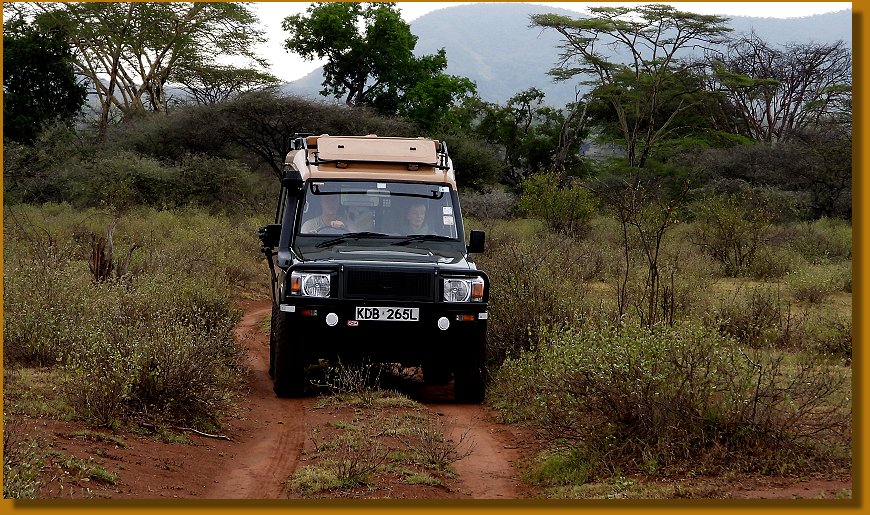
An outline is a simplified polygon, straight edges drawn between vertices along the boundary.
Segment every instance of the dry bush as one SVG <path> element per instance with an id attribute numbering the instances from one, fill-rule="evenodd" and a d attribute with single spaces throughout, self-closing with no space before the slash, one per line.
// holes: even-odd
<path id="1" fill-rule="evenodd" d="M 237 317 L 227 272 L 231 266 L 245 266 L 245 259 L 222 249 L 237 238 L 228 236 L 240 229 L 218 218 L 144 211 L 119 217 L 114 233 L 116 244 L 143 240 L 145 247 L 128 266 L 131 274 L 94 283 L 87 263 L 88 247 L 79 243 L 95 230 L 104 231 L 109 216 L 98 211 L 74 212 L 68 206 L 16 207 L 12 210 L 21 223 L 3 231 L 13 250 L 6 254 L 4 272 L 5 290 L 4 356 L 6 363 L 54 367 L 64 375 L 62 391 L 79 416 L 97 425 L 114 425 L 128 417 L 164 418 L 187 424 L 213 424 L 228 407 L 237 388 L 240 349 L 231 335 Z M 190 274 L 180 273 L 178 267 L 196 260 L 203 247 L 194 240 L 203 232 L 217 238 L 206 247 L 215 258 Z M 143 228 L 159 226 L 167 221 L 166 233 L 142 237 Z M 48 241 L 56 249 L 46 255 L 38 243 Z"/>
<path id="2" fill-rule="evenodd" d="M 444 432 L 445 428 L 443 422 L 439 420 L 438 422 L 427 421 L 427 423 L 415 424 L 409 427 L 405 435 L 399 436 L 399 440 L 410 450 L 418 464 L 424 467 L 440 471 L 446 471 L 452 463 L 463 459 L 473 454 L 475 442 L 469 439 L 467 431 L 461 434 L 458 443 L 445 438 Z"/>
<path id="3" fill-rule="evenodd" d="M 330 442 L 331 450 L 331 456 L 325 461 L 324 466 L 332 470 L 343 487 L 350 487 L 367 483 L 370 474 L 374 473 L 387 460 L 389 449 L 383 447 L 378 440 L 369 436 L 353 433 L 343 433 Z"/>
<path id="4" fill-rule="evenodd" d="M 518 199 L 516 195 L 503 189 L 493 189 L 483 192 L 463 192 L 461 195 L 461 203 L 463 216 L 467 218 L 482 220 L 507 219 L 511 217 L 515 212 L 517 207 Z"/>
<path id="5" fill-rule="evenodd" d="M 842 369 L 784 353 L 747 351 L 718 336 L 715 331 L 690 325 L 658 326 L 648 330 L 628 325 L 603 330 L 588 328 L 548 334 L 536 351 L 505 362 L 489 392 L 507 419 L 525 418 L 535 423 L 551 446 L 566 441 L 591 448 L 590 455 L 599 457 L 598 471 L 615 466 L 622 470 L 649 471 L 651 462 L 663 469 L 693 466 L 693 460 L 712 460 L 711 468 L 768 471 L 800 466 L 799 460 L 819 458 L 818 463 L 840 455 L 850 447 L 851 411 L 849 374 Z"/>
<path id="6" fill-rule="evenodd" d="M 709 325 L 717 327 L 720 333 L 734 338 L 743 345 L 756 348 L 770 346 L 777 342 L 782 330 L 783 322 L 787 317 L 787 304 L 782 300 L 779 288 L 766 286 L 755 286 L 748 293 L 741 290 L 736 291 L 731 297 L 720 301 L 720 305 L 705 317 Z"/>
<path id="7" fill-rule="evenodd" d="M 488 252 L 479 259 L 479 265 L 489 274 L 491 286 L 489 306 L 490 316 L 487 338 L 487 353 L 490 366 L 498 366 L 507 356 L 516 355 L 536 344 L 541 326 L 559 324 L 573 317 L 572 298 L 582 297 L 584 289 L 580 283 L 572 281 L 567 277 L 580 266 L 579 262 L 570 262 L 558 247 L 550 246 L 547 239 L 535 236 L 518 240 L 514 234 L 490 231 Z"/>
<path id="8" fill-rule="evenodd" d="M 317 385 L 326 387 L 331 395 L 342 397 L 352 397 L 364 406 L 372 406 L 378 398 L 381 398 L 383 393 L 380 389 L 380 384 L 382 365 L 373 363 L 367 360 L 360 363 L 342 363 L 339 359 L 337 363 L 327 366 L 324 371 L 323 383 Z"/>

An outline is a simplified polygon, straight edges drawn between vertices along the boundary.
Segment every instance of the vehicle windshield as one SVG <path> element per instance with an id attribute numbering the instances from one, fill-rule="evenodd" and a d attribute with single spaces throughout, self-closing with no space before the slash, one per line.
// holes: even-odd
<path id="1" fill-rule="evenodd" d="M 330 235 L 363 238 L 379 238 L 392 237 L 399 238 L 418 237 L 423 240 L 430 236 L 433 240 L 457 239 L 457 218 L 450 187 L 437 184 L 363 181 L 325 181 L 309 183 L 306 188 L 297 233 L 301 235 Z"/>

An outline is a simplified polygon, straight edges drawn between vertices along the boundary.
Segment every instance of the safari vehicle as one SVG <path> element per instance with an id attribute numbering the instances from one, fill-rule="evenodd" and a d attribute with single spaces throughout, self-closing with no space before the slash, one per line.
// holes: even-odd
<path id="1" fill-rule="evenodd" d="M 366 361 L 422 368 L 424 380 L 431 384 L 448 384 L 452 376 L 456 401 L 471 403 L 481 402 L 485 392 L 484 375 L 489 286 L 487 275 L 476 267 L 469 255 L 484 250 L 485 233 L 471 230 L 467 246 L 453 167 L 444 142 L 430 139 L 365 136 L 296 135 L 285 162 L 274 223 L 260 229 L 260 237 L 271 272 L 273 305 L 270 341 L 270 371 L 278 397 L 295 397 L 305 395 L 306 369 L 320 360 L 339 360 L 343 363 Z"/>

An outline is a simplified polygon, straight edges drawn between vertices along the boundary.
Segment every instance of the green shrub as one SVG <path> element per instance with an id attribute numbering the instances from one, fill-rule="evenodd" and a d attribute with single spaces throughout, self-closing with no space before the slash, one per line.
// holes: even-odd
<path id="1" fill-rule="evenodd" d="M 790 274 L 794 273 L 806 266 L 807 262 L 800 253 L 788 247 L 780 247 L 767 244 L 762 244 L 752 260 L 742 272 L 755 280 L 777 280 L 786 277 Z"/>
<path id="2" fill-rule="evenodd" d="M 691 208 L 694 219 L 692 241 L 703 248 L 715 259 L 724 265 L 726 273 L 733 275 L 741 275 L 753 262 L 760 247 L 767 239 L 773 216 L 764 206 L 753 205 L 751 199 L 740 195 L 721 194 L 694 203 Z"/>
<path id="3" fill-rule="evenodd" d="M 456 134 L 432 134 L 435 138 L 446 141 L 451 159 L 455 170 L 457 182 L 461 188 L 469 188 L 475 190 L 482 190 L 498 183 L 499 179 L 504 176 L 506 166 L 498 148 L 494 145 L 469 132 L 460 132 Z"/>
<path id="4" fill-rule="evenodd" d="M 236 389 L 241 350 L 232 338 L 232 328 L 238 317 L 227 293 L 174 277 L 148 277 L 139 279 L 132 284 L 93 284 L 91 295 L 98 300 L 90 320 L 79 322 L 73 331 L 83 335 L 61 362 L 66 379 L 63 390 L 79 416 L 97 425 L 111 426 L 128 416 L 138 414 L 160 420 L 171 420 L 186 423 L 205 421 L 215 422 L 226 410 Z"/>
<path id="5" fill-rule="evenodd" d="M 3 416 L 3 499 L 28 499 L 35 498 L 40 484 L 40 472 L 45 464 L 42 445 L 37 437 L 28 435 L 22 418 L 12 415 L 4 409 Z M 4 401 L 4 408 L 9 404 Z"/>
<path id="6" fill-rule="evenodd" d="M 559 175 L 552 173 L 538 173 L 523 181 L 521 185 L 522 191 L 518 205 L 519 211 L 525 215 L 541 219 L 553 230 L 579 239 L 589 233 L 592 218 L 596 211 L 596 204 L 590 192 L 577 182 L 562 186 Z"/>
<path id="7" fill-rule="evenodd" d="M 537 484 L 554 485 L 582 485 L 588 481 L 600 457 L 591 456 L 588 448 L 580 446 L 573 446 L 557 452 L 547 452 L 541 457 L 537 466 L 529 477 Z"/>
<path id="8" fill-rule="evenodd" d="M 123 210 L 138 206 L 145 206 L 161 209 L 169 209 L 188 206 L 212 207 L 216 212 L 230 212 L 248 209 L 253 197 L 252 174 L 235 161 L 191 154 L 185 155 L 177 165 L 173 166 L 128 152 L 122 152 L 104 157 L 97 157 L 82 168 L 78 174 L 76 190 L 80 192 L 74 200 L 78 206 L 109 206 Z"/>
<path id="9" fill-rule="evenodd" d="M 26 366 L 53 366 L 68 356 L 70 351 L 88 336 L 86 325 L 94 317 L 92 309 L 96 299 L 90 294 L 90 282 L 85 274 L 69 264 L 61 264 L 54 268 L 44 269 L 38 266 L 4 266 L 4 362 L 20 364 Z"/>
<path id="10" fill-rule="evenodd" d="M 784 226 L 778 232 L 777 239 L 801 254 L 805 259 L 813 264 L 823 264 L 835 261 L 850 260 L 852 255 L 852 227 L 849 221 L 831 218 L 822 218 L 817 220 Z"/>
<path id="11" fill-rule="evenodd" d="M 853 341 L 851 317 L 843 316 L 821 316 L 806 323 L 805 332 L 807 336 L 806 347 L 819 354 L 836 358 L 847 364 L 851 364 L 853 351 L 852 352 Z"/>
<path id="12" fill-rule="evenodd" d="M 850 425 L 850 378 L 840 368 L 815 365 L 814 360 L 767 352 L 748 352 L 718 335 L 714 329 L 685 324 L 656 327 L 649 330 L 630 325 L 607 328 L 583 328 L 544 333 L 536 350 L 506 361 L 496 375 L 490 394 L 505 419 L 525 418 L 538 425 L 550 446 L 562 442 L 583 448 L 588 459 L 600 458 L 589 467 L 589 476 L 636 471 L 648 471 L 652 465 L 663 470 L 688 465 L 698 470 L 700 458 L 713 468 L 780 472 L 800 462 L 785 456 L 833 456 L 848 448 Z"/>
<path id="13" fill-rule="evenodd" d="M 96 145 L 87 134 L 77 132 L 62 123 L 57 123 L 44 130 L 32 146 L 27 146 L 4 142 L 3 157 L 4 162 L 3 171 L 4 206 L 20 202 L 31 203 L 58 202 L 65 199 L 69 201 L 74 189 L 75 171 L 81 168 L 81 163 L 90 160 L 97 151 Z"/>

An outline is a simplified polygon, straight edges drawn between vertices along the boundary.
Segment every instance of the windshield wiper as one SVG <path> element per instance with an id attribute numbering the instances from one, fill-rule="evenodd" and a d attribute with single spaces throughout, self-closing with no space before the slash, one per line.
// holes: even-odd
<path id="1" fill-rule="evenodd" d="M 416 235 L 410 235 L 404 239 L 400 241 L 392 243 L 392 245 L 406 245 L 413 242 L 420 241 L 455 241 L 455 238 L 440 235 L 422 234 Z"/>
<path id="2" fill-rule="evenodd" d="M 318 243 L 315 247 L 321 248 L 333 246 L 349 239 L 374 238 L 384 238 L 389 236 L 383 233 L 371 232 L 365 231 L 367 232 L 355 232 L 342 235 L 341 236 Z"/>

